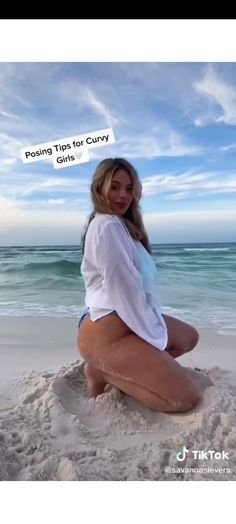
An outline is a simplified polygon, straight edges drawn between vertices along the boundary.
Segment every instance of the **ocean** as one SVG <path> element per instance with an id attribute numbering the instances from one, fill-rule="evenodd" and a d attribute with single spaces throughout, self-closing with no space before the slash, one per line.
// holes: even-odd
<path id="1" fill-rule="evenodd" d="M 196 243 L 192 244 L 152 244 L 152 255 L 157 268 L 162 312 L 174 316 L 192 324 L 197 328 L 212 328 L 223 334 L 236 334 L 236 243 Z M 27 317 L 80 317 L 85 307 L 84 299 L 85 291 L 83 280 L 80 271 L 82 254 L 80 246 L 28 246 L 24 247 L 0 247 L 0 316 Z"/>

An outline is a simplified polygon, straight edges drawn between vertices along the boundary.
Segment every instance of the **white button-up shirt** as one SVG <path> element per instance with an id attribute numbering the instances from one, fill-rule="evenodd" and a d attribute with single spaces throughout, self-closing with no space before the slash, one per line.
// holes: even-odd
<path id="1" fill-rule="evenodd" d="M 96 213 L 94 218 L 90 223 L 86 235 L 84 254 L 81 265 L 81 273 L 84 281 L 86 293 L 85 298 L 85 304 L 90 310 L 90 317 L 94 321 L 114 310 L 128 327 L 141 338 L 160 350 L 165 350 L 168 340 L 167 327 L 161 312 L 159 299 L 156 267 L 152 258 L 140 241 L 133 239 L 122 219 L 115 215 Z"/>

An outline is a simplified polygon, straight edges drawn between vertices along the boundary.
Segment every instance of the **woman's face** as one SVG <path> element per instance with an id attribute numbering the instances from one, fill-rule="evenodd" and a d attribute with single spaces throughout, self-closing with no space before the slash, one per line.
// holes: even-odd
<path id="1" fill-rule="evenodd" d="M 118 169 L 114 174 L 112 178 L 111 188 L 108 195 L 111 207 L 115 214 L 120 215 L 124 215 L 128 209 L 133 199 L 132 192 L 132 180 L 129 174 L 126 170 L 122 169 Z"/>

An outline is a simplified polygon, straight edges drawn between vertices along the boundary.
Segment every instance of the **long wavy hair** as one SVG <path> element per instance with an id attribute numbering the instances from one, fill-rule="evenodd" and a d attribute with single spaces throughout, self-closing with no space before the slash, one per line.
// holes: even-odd
<path id="1" fill-rule="evenodd" d="M 135 239 L 140 241 L 147 251 L 151 254 L 152 252 L 150 242 L 144 226 L 139 202 L 142 196 L 142 186 L 135 168 L 126 160 L 122 158 L 109 158 L 100 162 L 97 167 L 93 176 L 92 183 L 90 188 L 92 201 L 94 206 L 94 210 L 91 213 L 85 226 L 85 231 L 81 239 L 82 249 L 82 253 L 84 254 L 86 235 L 89 225 L 95 216 L 96 212 L 114 215 L 115 213 L 111 208 L 108 195 L 110 191 L 113 176 L 117 170 L 124 169 L 130 175 L 132 183 L 132 192 L 133 200 L 125 214 L 119 216 L 127 227 L 131 236 Z"/>

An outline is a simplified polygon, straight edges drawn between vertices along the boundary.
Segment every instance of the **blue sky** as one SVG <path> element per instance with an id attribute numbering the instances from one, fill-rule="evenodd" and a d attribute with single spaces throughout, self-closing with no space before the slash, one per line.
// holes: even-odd
<path id="1" fill-rule="evenodd" d="M 236 63 L 165 63 L 161 62 L 105 63 L 100 62 L 88 63 L 29 63 L 0 63 L 0 245 L 38 245 L 79 244 L 84 225 L 92 207 L 90 196 L 90 184 L 95 167 L 100 160 L 112 156 L 123 156 L 132 162 L 138 171 L 143 187 L 143 196 L 141 202 L 143 217 L 151 242 L 199 242 L 236 241 Z M 116 143 L 90 150 L 90 162 L 55 170 L 51 162 L 44 160 L 24 165 L 20 156 L 20 148 L 98 130 L 113 127 Z"/>

